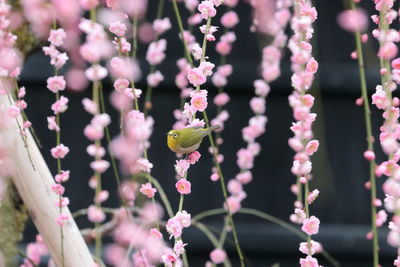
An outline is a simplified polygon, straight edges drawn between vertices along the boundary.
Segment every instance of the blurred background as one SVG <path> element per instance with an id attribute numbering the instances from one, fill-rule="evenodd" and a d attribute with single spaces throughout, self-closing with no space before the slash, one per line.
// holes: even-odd
<path id="1" fill-rule="evenodd" d="M 314 54 L 321 65 L 311 93 L 317 98 L 314 110 L 318 115 L 315 125 L 315 136 L 321 141 L 320 149 L 313 159 L 313 177 L 311 187 L 320 189 L 320 197 L 311 207 L 311 212 L 321 219 L 320 232 L 315 239 L 344 266 L 372 266 L 372 242 L 365 238 L 370 229 L 370 193 L 363 187 L 368 178 L 368 165 L 362 156 L 366 148 L 365 128 L 362 107 L 355 106 L 355 100 L 360 96 L 359 75 L 356 61 L 350 59 L 350 53 L 356 48 L 353 35 L 341 29 L 337 23 L 337 16 L 344 8 L 342 1 L 314 1 L 319 15 L 315 25 Z M 267 97 L 267 131 L 258 141 L 262 147 L 261 153 L 256 159 L 253 171 L 254 181 L 245 187 L 248 197 L 242 203 L 244 207 L 258 209 L 288 222 L 293 209 L 294 196 L 290 191 L 290 185 L 296 181 L 290 171 L 293 153 L 286 142 L 291 135 L 289 128 L 293 120 L 287 97 L 291 94 L 289 52 L 285 51 L 286 56 L 282 68 L 282 76 L 272 84 L 271 94 Z M 248 4 L 241 2 L 236 9 L 241 20 L 236 29 L 237 41 L 226 62 L 233 65 L 234 71 L 225 90 L 232 98 L 227 106 L 230 116 L 223 134 L 224 144 L 220 147 L 225 158 L 222 167 L 226 179 L 234 178 L 239 170 L 236 165 L 236 152 L 245 145 L 241 135 L 241 129 L 246 126 L 252 114 L 248 102 L 254 96 L 252 82 L 260 77 L 258 68 L 265 39 L 250 31 L 252 11 Z M 184 53 L 177 36 L 176 22 L 170 1 L 166 1 L 165 14 L 170 17 L 174 27 L 165 35 L 168 42 L 167 58 L 159 68 L 167 79 L 153 92 L 153 108 L 150 112 L 155 121 L 148 158 L 155 164 L 152 173 L 161 183 L 174 207 L 178 206 L 174 172 L 175 155 L 166 146 L 165 134 L 175 122 L 173 111 L 180 105 L 179 92 L 174 83 L 174 77 L 179 71 L 175 61 Z M 90 120 L 90 116 L 82 109 L 81 100 L 91 95 L 90 89 L 80 93 L 66 92 L 70 100 L 68 111 L 62 115 L 62 142 L 70 148 L 71 152 L 63 161 L 63 166 L 71 171 L 71 178 L 66 185 L 66 194 L 71 200 L 70 209 L 74 211 L 89 206 L 93 201 L 93 191 L 87 185 L 92 172 L 89 167 L 90 159 L 86 153 L 86 148 L 89 142 L 83 135 L 83 128 Z M 250 215 L 237 214 L 235 218 L 242 248 L 249 266 L 270 266 L 278 262 L 282 266 L 296 266 L 301 255 L 298 249 L 300 238 L 283 228 Z M 56 161 L 51 158 L 50 150 L 55 144 L 54 132 L 48 131 L 46 117 L 51 114 L 50 106 L 55 96 L 46 89 L 46 78 L 52 75 L 52 69 L 40 51 L 35 51 L 27 58 L 20 84 L 27 87 L 28 114 L 43 145 L 42 152 L 52 172 L 56 173 Z M 207 150 L 208 141 L 199 149 L 203 156 L 200 162 L 191 168 L 192 194 L 185 198 L 184 208 L 194 215 L 206 210 L 221 207 L 223 202 L 220 184 L 210 180 L 212 160 Z M 207 238 L 193 227 L 185 231 L 184 240 L 189 243 L 187 250 L 192 266 L 203 266 L 212 247 Z M 379 81 L 375 39 L 370 36 L 366 51 L 368 90 L 372 93 Z M 103 186 L 110 191 L 110 199 L 103 205 L 107 207 L 119 207 L 116 184 L 111 168 L 103 175 Z M 381 261 L 383 266 L 392 265 L 396 250 L 386 244 L 386 226 L 379 231 Z M 148 44 L 139 43 L 138 55 L 143 73 L 147 75 L 149 67 L 144 58 Z M 118 113 L 108 104 L 107 109 L 112 117 L 111 133 L 118 134 Z M 372 109 L 372 119 L 375 137 L 382 122 L 380 110 Z M 222 216 L 212 216 L 203 222 L 218 231 L 222 226 Z M 37 231 L 30 222 L 25 232 L 24 243 L 32 242 Z M 239 266 L 231 236 L 226 247 L 233 260 L 233 266 Z M 150 0 L 147 21 L 154 21 L 156 10 L 156 1 Z M 213 63 L 219 58 L 212 43 L 206 51 Z M 111 80 L 106 80 L 103 93 L 108 97 L 112 89 Z M 82 228 L 90 226 L 85 218 L 78 218 L 78 225 Z M 374 13 L 373 2 L 363 5 L 370 15 Z M 212 98 L 216 93 L 216 88 L 210 82 L 207 87 Z M 378 163 L 385 159 L 376 143 Z M 215 106 L 209 105 L 209 117 L 215 117 Z M 145 88 L 145 78 L 136 83 L 138 88 Z M 332 266 L 323 257 L 319 256 L 321 265 Z M 378 179 L 378 189 L 383 181 Z M 188 16 L 182 8 L 183 16 Z"/>

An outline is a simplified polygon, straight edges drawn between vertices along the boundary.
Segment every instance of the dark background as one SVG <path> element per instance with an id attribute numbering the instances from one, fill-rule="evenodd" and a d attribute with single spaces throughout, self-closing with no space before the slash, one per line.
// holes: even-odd
<path id="1" fill-rule="evenodd" d="M 370 230 L 370 193 L 364 189 L 364 184 L 368 179 L 368 165 L 362 156 L 366 146 L 363 109 L 353 104 L 360 95 L 358 69 L 356 63 L 348 58 L 355 47 L 353 36 L 338 27 L 335 16 L 343 9 L 342 1 L 315 1 L 319 15 L 316 25 L 314 52 L 321 64 L 312 94 L 318 98 L 313 110 L 319 114 L 314 128 L 316 137 L 321 143 L 320 149 L 313 159 L 313 172 L 315 177 L 310 187 L 320 189 L 320 197 L 311 207 L 311 212 L 321 219 L 320 233 L 314 238 L 344 266 L 372 266 L 372 242 L 364 238 Z M 289 65 L 287 51 L 280 78 L 272 84 L 272 90 L 267 100 L 268 131 L 258 140 L 262 147 L 261 153 L 256 159 L 253 171 L 254 181 L 245 187 L 248 197 L 242 203 L 244 207 L 255 208 L 287 221 L 293 210 L 294 197 L 290 191 L 290 186 L 296 179 L 290 172 L 293 153 L 286 143 L 291 134 L 289 128 L 293 120 L 287 97 L 291 93 Z M 227 180 L 233 178 L 238 171 L 236 164 L 236 151 L 245 145 L 241 137 L 241 129 L 246 126 L 252 114 L 248 104 L 253 94 L 252 82 L 259 77 L 258 66 L 261 57 L 260 50 L 261 38 L 248 31 L 251 24 L 251 9 L 246 3 L 240 3 L 236 10 L 241 18 L 236 30 L 238 39 L 228 60 L 235 67 L 226 90 L 232 98 L 226 107 L 231 116 L 222 135 L 225 141 L 221 148 L 225 158 L 222 168 Z M 177 39 L 177 28 L 170 1 L 166 1 L 165 12 L 171 19 L 174 28 L 165 35 L 168 41 L 167 59 L 160 67 L 166 79 L 154 92 L 151 114 L 156 121 L 149 156 L 155 166 L 152 173 L 164 187 L 174 208 L 178 206 L 178 195 L 175 190 L 174 167 L 175 155 L 168 150 L 164 136 L 174 122 L 172 111 L 179 106 L 179 92 L 173 80 L 178 70 L 174 61 L 183 54 L 182 46 Z M 90 97 L 90 89 L 81 94 L 66 93 L 70 100 L 69 109 L 62 117 L 62 142 L 70 148 L 71 152 L 63 161 L 63 167 L 72 171 L 71 179 L 66 185 L 66 194 L 71 200 L 70 211 L 88 207 L 93 201 L 93 192 L 87 185 L 91 172 L 89 166 L 90 160 L 85 151 L 89 141 L 83 136 L 83 129 L 91 117 L 83 111 L 81 101 L 83 97 Z M 236 215 L 235 220 L 238 228 L 240 241 L 248 262 L 248 266 L 270 266 L 276 262 L 284 266 L 296 266 L 301 255 L 298 249 L 300 239 L 283 228 L 248 215 Z M 46 77 L 53 75 L 47 59 L 37 52 L 28 57 L 20 83 L 27 87 L 28 114 L 43 144 L 43 154 L 54 174 L 57 164 L 48 151 L 55 145 L 55 134 L 47 129 L 46 116 L 50 115 L 54 95 L 47 90 L 45 85 Z M 200 162 L 190 169 L 190 179 L 192 183 L 192 194 L 185 198 L 184 208 L 194 215 L 205 210 L 221 207 L 223 200 L 219 183 L 213 183 L 209 178 L 213 164 L 204 144 L 200 151 L 203 156 Z M 200 266 L 204 264 L 212 247 L 206 238 L 193 227 L 184 232 L 184 240 L 189 243 L 187 250 L 193 266 Z M 366 54 L 368 89 L 371 93 L 379 82 L 375 40 L 370 40 Z M 380 255 L 383 266 L 391 266 L 396 254 L 395 249 L 386 245 L 386 225 L 380 231 Z M 116 194 L 116 185 L 111 168 L 103 177 L 104 188 L 109 189 L 112 195 L 104 206 L 116 207 L 120 204 Z M 381 122 L 381 112 L 372 108 L 372 119 L 375 137 Z M 142 70 L 146 74 L 149 67 L 143 59 L 148 45 L 139 44 L 139 55 Z M 114 121 L 110 127 L 114 136 L 118 131 L 117 114 L 109 105 L 108 109 Z M 30 223 L 26 229 L 25 242 L 32 241 L 37 230 Z M 221 227 L 222 216 L 216 216 L 204 222 L 214 227 Z M 226 247 L 232 258 L 234 267 L 238 265 L 234 248 L 228 241 Z M 212 62 L 219 62 L 213 43 L 207 51 Z M 149 21 L 154 19 L 156 1 L 149 1 Z M 108 96 L 112 88 L 108 79 L 103 93 Z M 215 116 L 215 107 L 211 104 L 207 110 L 211 118 Z M 377 143 L 378 163 L 385 160 Z M 209 83 L 210 101 L 217 90 Z M 77 219 L 80 227 L 88 227 L 87 220 Z M 373 3 L 367 2 L 364 6 L 373 14 Z M 379 194 L 382 198 L 381 185 L 384 177 L 378 180 Z M 319 255 L 321 265 L 332 266 Z M 145 78 L 138 83 L 138 88 L 145 88 Z"/>

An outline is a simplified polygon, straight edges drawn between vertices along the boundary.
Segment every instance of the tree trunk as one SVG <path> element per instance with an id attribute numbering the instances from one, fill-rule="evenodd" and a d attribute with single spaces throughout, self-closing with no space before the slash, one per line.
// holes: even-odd
<path id="1" fill-rule="evenodd" d="M 55 205 L 59 197 L 51 191 L 51 187 L 55 182 L 31 134 L 28 132 L 26 139 L 28 147 L 26 148 L 18 127 L 17 122 L 14 118 L 9 129 L 4 130 L 0 130 L 0 141 L 7 151 L 9 156 L 15 165 L 15 169 L 11 178 L 16 187 L 19 194 L 27 207 L 29 214 L 37 229 L 46 244 L 52 258 L 57 266 L 62 266 L 60 226 L 56 223 L 56 219 L 59 215 L 59 208 Z M 64 267 L 90 267 L 94 265 L 94 262 L 88 248 L 85 243 L 76 224 L 71 215 L 69 210 L 66 206 L 62 212 L 70 217 L 70 221 L 63 227 L 64 237 L 63 241 L 64 249 Z M 11 105 L 7 95 L 0 95 L 0 108 L 6 109 Z M 4 78 L 0 78 L 0 89 L 12 88 L 12 83 Z M 19 124 L 22 125 L 21 117 L 18 117 Z"/>

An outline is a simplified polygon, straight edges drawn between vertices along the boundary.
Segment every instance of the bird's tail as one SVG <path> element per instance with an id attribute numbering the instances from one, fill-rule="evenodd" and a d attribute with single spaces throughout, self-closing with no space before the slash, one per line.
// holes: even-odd
<path id="1" fill-rule="evenodd" d="M 215 125 L 208 128 L 209 131 L 213 131 L 222 127 L 219 125 Z"/>

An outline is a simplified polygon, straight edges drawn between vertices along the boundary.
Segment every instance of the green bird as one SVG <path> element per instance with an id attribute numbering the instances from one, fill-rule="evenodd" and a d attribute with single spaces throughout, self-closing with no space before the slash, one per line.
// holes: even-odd
<path id="1" fill-rule="evenodd" d="M 213 131 L 221 127 L 217 125 L 207 128 L 197 127 L 193 127 L 185 128 L 178 130 L 170 130 L 167 134 L 167 144 L 170 149 L 171 150 L 176 153 L 184 154 L 188 154 L 198 149 L 204 137 L 208 135 Z"/>

